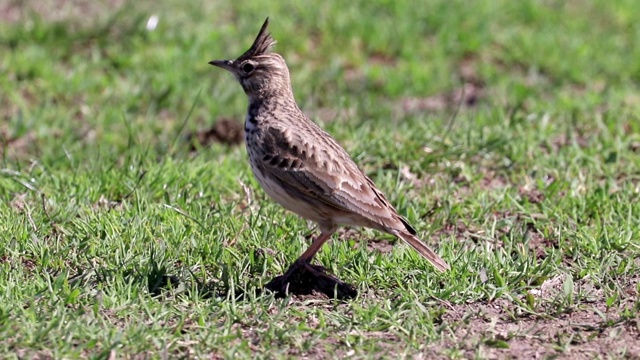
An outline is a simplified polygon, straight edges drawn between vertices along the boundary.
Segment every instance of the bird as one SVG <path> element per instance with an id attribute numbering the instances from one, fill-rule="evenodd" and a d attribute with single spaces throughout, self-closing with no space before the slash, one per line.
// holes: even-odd
<path id="1" fill-rule="evenodd" d="M 272 50 L 276 42 L 268 31 L 269 19 L 267 17 L 250 49 L 234 60 L 211 60 L 209 64 L 226 70 L 231 73 L 240 84 L 248 98 L 248 108 L 244 124 L 245 143 L 252 172 L 267 195 L 286 209 L 317 224 L 320 233 L 313 240 L 311 244 L 289 268 L 284 274 L 273 279 L 266 287 L 281 295 L 291 291 L 291 284 L 296 283 L 307 292 L 314 289 L 340 297 L 347 298 L 356 296 L 357 292 L 352 286 L 328 274 L 325 268 L 311 264 L 315 255 L 337 230 L 339 226 L 353 226 L 370 228 L 396 236 L 411 246 L 438 270 L 444 272 L 450 269 L 449 265 L 417 236 L 417 231 L 399 214 L 373 182 L 357 165 L 337 141 L 303 113 L 297 105 L 292 88 L 289 70 L 283 57 Z M 300 280 L 309 277 L 313 280 Z"/>

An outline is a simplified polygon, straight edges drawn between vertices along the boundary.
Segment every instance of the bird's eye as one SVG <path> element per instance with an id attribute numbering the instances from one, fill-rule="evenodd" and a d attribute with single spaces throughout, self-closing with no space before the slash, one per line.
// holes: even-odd
<path id="1" fill-rule="evenodd" d="M 246 73 L 248 74 L 254 70 L 254 66 L 253 65 L 249 63 L 245 63 L 242 67 L 242 70 Z"/>

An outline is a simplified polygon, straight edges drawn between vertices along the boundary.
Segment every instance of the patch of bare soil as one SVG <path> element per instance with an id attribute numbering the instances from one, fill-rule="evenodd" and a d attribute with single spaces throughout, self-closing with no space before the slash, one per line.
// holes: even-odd
<path id="1" fill-rule="evenodd" d="M 444 167 L 440 172 L 428 176 L 421 180 L 413 183 L 419 186 L 422 185 L 432 185 L 439 181 L 445 181 L 456 185 L 457 187 L 451 198 L 456 201 L 463 201 L 477 190 L 476 187 L 481 190 L 486 191 L 491 191 L 504 189 L 513 186 L 513 182 L 504 175 L 492 169 L 488 168 L 480 169 L 483 178 L 477 180 L 460 172 L 455 163 L 454 166 Z"/>
<path id="2" fill-rule="evenodd" d="M 547 154 L 555 154 L 562 149 L 574 144 L 580 148 L 583 149 L 589 146 L 589 136 L 579 129 L 576 129 L 573 133 L 573 137 L 568 137 L 567 134 L 562 134 L 558 135 L 551 139 L 548 143 L 544 143 L 540 144 L 540 148 Z"/>
<path id="3" fill-rule="evenodd" d="M 453 236 L 457 239 L 463 240 L 462 239 L 469 236 L 469 230 L 466 224 L 462 220 L 458 220 L 454 223 L 445 223 L 441 229 L 436 230 L 433 234 L 434 236 L 445 237 Z"/>
<path id="4" fill-rule="evenodd" d="M 480 188 L 484 190 L 489 190 L 500 189 L 510 186 L 510 181 L 505 176 L 501 174 L 497 174 L 494 170 L 486 170 L 483 175 L 484 175 L 480 183 Z"/>
<path id="5" fill-rule="evenodd" d="M 23 193 L 21 194 L 15 194 L 13 198 L 9 203 L 9 206 L 14 209 L 20 212 L 24 211 L 26 205 L 26 201 L 27 193 Z"/>
<path id="6" fill-rule="evenodd" d="M 603 302 L 578 308 L 571 312 L 555 317 L 546 317 L 526 316 L 513 318 L 508 304 L 504 300 L 491 303 L 472 304 L 456 306 L 444 316 L 444 321 L 451 324 L 453 333 L 441 342 L 429 345 L 427 358 L 444 355 L 449 348 L 463 348 L 465 358 L 479 355 L 483 358 L 494 359 L 512 358 L 523 359 L 560 358 L 583 359 L 615 357 L 640 358 L 640 344 L 637 340 L 640 335 L 638 331 L 639 320 L 626 321 L 621 319 L 616 310 L 607 309 Z"/>
<path id="7" fill-rule="evenodd" d="M 394 67 L 397 63 L 398 59 L 392 55 L 378 51 L 374 51 L 376 52 L 371 53 L 369 57 L 369 63 L 373 64 L 377 64 L 385 66 Z"/>
<path id="8" fill-rule="evenodd" d="M 527 181 L 525 184 L 519 187 L 519 194 L 522 199 L 527 201 L 532 204 L 537 204 L 542 203 L 545 199 L 545 195 L 534 181 Z M 544 183 L 544 187 L 548 187 L 556 181 L 554 177 L 550 175 L 546 175 L 543 179 Z"/>
<path id="9" fill-rule="evenodd" d="M 349 120 L 354 118 L 356 114 L 356 110 L 354 107 L 346 108 L 320 107 L 319 108 L 309 109 L 304 110 L 305 114 L 309 116 L 311 119 L 318 120 L 324 123 L 328 123 L 338 121 L 344 121 Z"/>
<path id="10" fill-rule="evenodd" d="M 450 92 L 438 94 L 427 97 L 410 97 L 402 99 L 399 104 L 399 109 L 404 113 L 417 113 L 429 111 L 440 111 L 457 109 L 459 107 L 465 107 L 469 108 L 477 105 L 481 99 L 485 97 L 485 83 L 481 78 L 476 69 L 476 59 L 472 56 L 468 56 L 459 63 L 458 68 L 458 73 L 462 86 L 455 89 Z"/>
<path id="11" fill-rule="evenodd" d="M 6 156 L 11 158 L 20 157 L 20 156 L 28 153 L 28 150 L 32 148 L 37 138 L 35 132 L 31 131 L 21 136 L 11 136 L 6 128 L 0 126 L 0 157 Z"/>
<path id="12" fill-rule="evenodd" d="M 471 107 L 475 106 L 483 95 L 483 88 L 477 85 L 470 83 L 466 83 L 460 87 L 450 92 L 426 97 L 409 97 L 400 100 L 400 110 L 404 113 L 417 113 L 431 111 L 441 111 L 454 109 L 460 106 L 467 107 Z"/>
<path id="13" fill-rule="evenodd" d="M 575 282 L 576 291 L 590 294 L 589 298 L 578 305 L 558 306 L 554 299 L 562 292 L 566 275 L 559 275 L 546 281 L 533 292 L 536 299 L 544 299 L 531 311 L 521 308 L 514 302 L 506 299 L 457 305 L 447 304 L 439 323 L 442 329 L 441 335 L 437 340 L 427 343 L 416 353 L 411 354 L 413 359 L 435 359 L 448 358 L 454 355 L 459 358 L 514 359 L 545 359 L 549 358 L 568 359 L 617 358 L 640 359 L 640 316 L 629 316 L 637 306 L 637 276 L 622 282 L 625 288 L 629 288 L 627 299 L 621 299 L 616 306 L 606 307 L 602 289 L 597 289 L 588 279 Z M 324 338 L 309 350 L 291 349 L 290 355 L 300 358 L 334 358 L 335 354 L 326 349 L 341 348 L 340 335 Z M 387 332 L 361 332 L 360 336 L 379 339 L 385 355 L 396 356 L 405 351 L 397 335 Z M 311 293 L 292 298 L 291 306 L 306 306 L 322 307 L 330 313 L 337 305 Z M 252 327 L 239 324 L 239 329 L 259 349 L 259 331 Z M 304 320 L 312 329 L 318 325 L 318 320 L 311 317 Z M 346 350 L 341 356 L 350 356 L 355 352 Z"/>
<path id="14" fill-rule="evenodd" d="M 18 267 L 29 272 L 33 272 L 36 268 L 36 265 L 34 261 L 30 259 L 25 257 L 21 257 L 19 263 L 15 261 L 11 261 L 13 260 L 7 255 L 4 255 L 0 256 L 0 264 L 1 264 L 5 263 L 10 265 L 12 270 Z"/>
<path id="15" fill-rule="evenodd" d="M 412 172 L 409 166 L 402 166 L 398 169 L 402 180 L 407 182 L 412 185 L 416 189 L 420 189 L 432 185 L 436 184 L 436 178 L 443 175 L 438 173 L 430 175 L 419 175 Z M 432 152 L 433 150 L 425 146 L 423 149 L 426 153 Z M 391 168 L 385 164 L 384 169 Z"/>
<path id="16" fill-rule="evenodd" d="M 101 195 L 97 202 L 92 205 L 93 210 L 99 210 L 103 209 L 110 210 L 122 210 L 124 206 L 123 205 L 121 201 L 117 201 L 111 200 L 107 198 L 103 195 Z"/>
<path id="17" fill-rule="evenodd" d="M 382 238 L 370 238 L 366 237 L 361 229 L 358 228 L 342 227 L 337 230 L 337 241 L 356 241 L 354 248 L 365 246 L 367 247 L 367 251 L 372 252 L 377 251 L 384 254 L 389 253 L 392 251 L 395 244 L 394 240 Z"/>
<path id="18" fill-rule="evenodd" d="M 576 283 L 576 287 L 580 287 L 582 291 L 592 293 L 594 300 L 559 312 L 552 299 L 562 292 L 565 275 L 560 275 L 546 281 L 537 289 L 532 291 L 537 299 L 545 299 L 543 305 L 538 305 L 536 309 L 540 315 L 534 315 L 519 308 L 509 301 L 502 299 L 496 301 L 452 306 L 443 317 L 443 322 L 451 327 L 451 332 L 440 342 L 428 345 L 425 359 L 445 355 L 448 348 L 462 348 L 465 357 L 479 357 L 491 359 L 514 358 L 523 359 L 558 358 L 585 359 L 614 357 L 640 359 L 640 317 L 630 318 L 627 313 L 635 307 L 633 296 L 621 301 L 617 307 L 607 307 L 601 290 L 597 290 L 587 281 Z M 628 279 L 629 289 L 636 289 L 638 279 Z"/>
<path id="19" fill-rule="evenodd" d="M 550 239 L 546 237 L 538 230 L 531 224 L 527 224 L 526 237 L 528 237 L 528 241 L 530 250 L 535 254 L 536 258 L 542 260 L 548 256 L 547 251 L 552 248 L 558 248 L 559 245 L 557 239 Z"/>
<path id="20" fill-rule="evenodd" d="M 371 239 L 366 242 L 367 247 L 368 251 L 372 252 L 375 251 L 385 254 L 391 253 L 395 245 L 395 242 L 390 241 L 386 239 Z"/>
<path id="21" fill-rule="evenodd" d="M 196 143 L 203 147 L 216 142 L 232 146 L 242 143 L 244 138 L 244 129 L 240 123 L 229 118 L 219 118 L 211 128 L 191 133 L 187 135 L 187 140 L 190 144 L 190 148 L 192 151 L 197 149 Z"/>
<path id="22" fill-rule="evenodd" d="M 558 240 L 546 237 L 541 229 L 537 228 L 532 218 L 536 218 L 536 214 L 524 214 L 507 212 L 496 212 L 492 214 L 496 222 L 497 226 L 493 235 L 488 234 L 487 231 L 476 225 L 472 224 L 465 224 L 462 220 L 446 223 L 439 229 L 434 231 L 433 235 L 440 238 L 455 237 L 459 242 L 470 241 L 475 243 L 482 242 L 491 247 L 502 248 L 504 245 L 501 239 L 505 236 L 508 238 L 513 234 L 515 238 L 523 238 L 529 249 L 539 259 L 545 259 L 548 255 L 549 248 L 558 248 Z"/>
<path id="23" fill-rule="evenodd" d="M 378 340 L 379 348 L 375 358 L 386 358 L 382 355 L 397 355 L 399 349 L 398 345 L 402 341 L 397 335 L 389 332 L 381 331 L 352 330 L 348 334 L 337 329 L 335 333 L 319 338 L 314 331 L 303 331 L 295 335 L 299 343 L 312 343 L 311 347 L 293 346 L 288 343 L 270 345 L 279 348 L 287 348 L 287 355 L 296 359 L 343 359 L 352 357 L 357 353 L 353 348 L 353 341 L 357 342 L 358 337 Z M 264 351 L 264 345 L 261 334 L 269 331 L 273 324 L 261 322 L 250 322 L 242 323 L 238 322 L 233 325 L 232 331 L 240 331 L 243 335 L 242 339 L 247 339 L 249 347 L 256 352 Z M 293 308 L 311 306 L 322 309 L 327 313 L 335 312 L 337 307 L 348 307 L 349 305 L 326 301 L 324 298 L 320 300 L 313 298 L 301 296 L 296 296 L 290 300 L 289 306 Z M 322 321 L 315 313 L 308 313 L 302 318 L 297 319 L 293 318 L 280 326 L 287 327 L 293 324 L 303 323 L 309 328 L 313 329 L 322 327 Z M 266 311 L 274 315 L 279 311 L 277 307 L 271 307 Z M 345 339 L 347 335 L 351 337 L 352 341 L 349 345 Z M 223 357 L 212 357 L 212 359 L 223 359 Z M 236 339 L 231 342 L 241 341 Z"/>
<path id="24" fill-rule="evenodd" d="M 339 227 L 337 231 L 336 230 L 337 240 L 340 241 L 347 241 L 351 240 L 359 242 L 365 240 L 362 233 L 358 228 L 354 228 L 345 226 L 346 227 Z"/>

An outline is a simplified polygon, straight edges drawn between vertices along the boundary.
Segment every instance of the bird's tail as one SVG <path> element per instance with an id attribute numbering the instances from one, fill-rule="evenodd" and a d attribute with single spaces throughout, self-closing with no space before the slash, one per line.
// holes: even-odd
<path id="1" fill-rule="evenodd" d="M 400 238 L 410 245 L 421 255 L 425 258 L 436 268 L 442 272 L 444 272 L 450 269 L 450 266 L 437 254 L 430 248 L 414 235 L 407 232 L 402 231 L 398 231 L 397 234 Z"/>

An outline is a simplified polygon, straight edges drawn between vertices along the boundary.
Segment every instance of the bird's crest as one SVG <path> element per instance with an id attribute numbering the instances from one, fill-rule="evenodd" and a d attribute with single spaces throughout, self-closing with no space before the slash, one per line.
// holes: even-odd
<path id="1" fill-rule="evenodd" d="M 271 48 L 276 44 L 276 41 L 272 38 L 271 34 L 267 32 L 267 28 L 269 23 L 269 18 L 267 18 L 262 26 L 258 35 L 250 49 L 240 56 L 237 60 L 245 60 L 250 58 L 268 53 Z"/>

